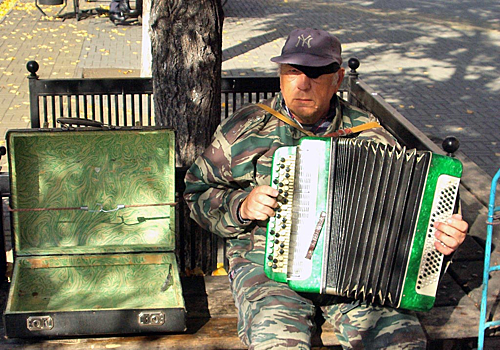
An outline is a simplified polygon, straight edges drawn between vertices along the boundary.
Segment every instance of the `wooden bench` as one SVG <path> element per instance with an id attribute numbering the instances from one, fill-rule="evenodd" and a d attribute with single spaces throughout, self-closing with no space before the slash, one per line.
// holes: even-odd
<path id="1" fill-rule="evenodd" d="M 183 288 L 188 317 L 186 333 L 176 334 L 45 340 L 29 340 L 7 339 L 0 340 L 0 349 L 54 349 L 58 348 L 73 349 L 107 349 L 111 348 L 130 349 L 145 348 L 206 349 L 244 349 L 236 334 L 237 315 L 226 276 L 208 276 L 183 276 Z M 29 82 L 30 86 L 31 127 L 57 127 L 57 117 L 79 117 L 115 125 L 155 125 L 151 104 L 152 89 L 151 80 L 143 78 L 91 79 L 39 79 L 36 74 L 37 66 L 32 63 L 27 66 L 31 73 Z M 446 274 L 439 291 L 435 308 L 426 313 L 417 313 L 428 336 L 432 348 L 466 348 L 463 344 L 474 344 L 479 317 L 477 298 L 463 286 L 474 282 L 474 278 L 468 278 L 467 271 L 460 273 L 460 269 L 467 270 L 471 261 L 476 266 L 481 260 L 481 246 L 476 239 L 468 239 L 463 254 L 457 254 L 456 268 Z M 427 149 L 439 153 L 443 151 L 418 130 L 368 86 L 359 79 L 356 70 L 360 64 L 355 60 L 349 60 L 350 71 L 346 76 L 340 94 L 352 103 L 375 114 L 384 126 L 397 137 L 400 142 L 410 148 Z M 270 97 L 279 90 L 279 78 L 221 78 L 222 94 L 221 119 L 226 118 L 241 105 Z M 460 194 L 470 212 L 471 229 L 480 237 L 483 204 L 464 187 Z M 320 348 L 341 348 L 329 324 L 323 324 L 313 339 L 313 346 Z M 178 253 L 182 266 L 181 271 L 194 265 L 183 257 L 183 249 L 194 249 L 182 246 Z M 212 245 L 212 262 L 220 261 L 220 242 Z M 8 195 L 8 186 L 5 182 L 6 176 L 0 176 L 0 189 L 3 195 Z M 9 284 L 3 283 L 2 294 L 6 293 Z M 214 265 L 202 267 L 205 272 L 213 269 Z M 495 342 L 495 338 L 489 337 L 486 342 Z M 478 252 L 472 258 L 470 251 Z M 183 175 L 179 168 L 179 179 Z"/>

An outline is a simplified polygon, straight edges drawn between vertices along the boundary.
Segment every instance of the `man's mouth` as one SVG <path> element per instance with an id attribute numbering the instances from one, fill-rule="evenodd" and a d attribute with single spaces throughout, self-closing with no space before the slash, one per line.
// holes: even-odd
<path id="1" fill-rule="evenodd" d="M 301 98 L 298 98 L 294 99 L 298 102 L 305 103 L 313 102 L 312 101 L 311 99 Z"/>

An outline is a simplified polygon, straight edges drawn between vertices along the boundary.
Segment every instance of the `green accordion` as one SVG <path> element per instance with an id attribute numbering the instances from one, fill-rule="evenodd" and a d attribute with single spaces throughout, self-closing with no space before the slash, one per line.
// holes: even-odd
<path id="1" fill-rule="evenodd" d="M 275 281 L 288 283 L 294 291 L 337 295 L 399 308 L 414 310 L 429 310 L 433 306 L 443 263 L 443 255 L 435 249 L 434 222 L 446 220 L 454 211 L 463 165 L 457 159 L 425 151 L 399 149 L 371 141 L 350 139 L 303 138 L 298 146 L 279 147 L 273 157 L 271 185 L 279 190 L 277 214 L 269 220 L 267 231 L 265 273 Z"/>

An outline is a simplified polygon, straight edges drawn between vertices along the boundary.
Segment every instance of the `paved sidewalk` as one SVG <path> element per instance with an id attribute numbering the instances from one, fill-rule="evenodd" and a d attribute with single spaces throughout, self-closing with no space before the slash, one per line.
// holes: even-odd
<path id="1" fill-rule="evenodd" d="M 499 17 L 500 5 L 497 1 L 450 0 L 429 1 L 370 1 L 229 0 L 225 6 L 225 16 L 223 42 L 223 74 L 229 76 L 276 75 L 276 68 L 268 59 L 277 54 L 291 28 L 308 26 L 325 29 L 338 36 L 343 43 L 345 60 L 355 55 L 361 60 L 360 77 L 364 80 L 422 131 L 437 142 L 452 133 L 461 140 L 461 152 L 492 177 L 500 166 L 500 25 Z M 141 26 L 115 26 L 105 17 L 92 16 L 76 21 L 74 17 L 64 20 L 43 18 L 31 1 L 19 0 L 12 10 L 2 17 L 0 8 L 0 34 L 2 49 L 0 57 L 0 140 L 9 128 L 25 127 L 29 126 L 26 61 L 34 59 L 40 63 L 39 75 L 43 78 L 94 76 L 136 75 L 141 65 Z M 91 8 L 109 3 L 81 1 L 82 8 Z M 72 11 L 72 4 L 68 4 L 66 12 Z M 56 13 L 45 5 L 44 10 Z M 10 0 L 4 0 L 3 6 Z"/>

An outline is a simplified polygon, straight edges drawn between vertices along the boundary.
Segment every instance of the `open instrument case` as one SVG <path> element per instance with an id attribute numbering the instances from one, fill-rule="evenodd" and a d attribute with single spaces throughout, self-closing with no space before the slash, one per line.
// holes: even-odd
<path id="1" fill-rule="evenodd" d="M 69 130 L 12 130 L 7 135 L 11 192 L 10 206 L 15 260 L 9 295 L 4 315 L 5 329 L 7 337 L 40 337 L 142 333 L 176 332 L 185 330 L 185 309 L 175 254 L 175 143 L 173 130 L 153 128 L 101 130 L 82 128 Z"/>

